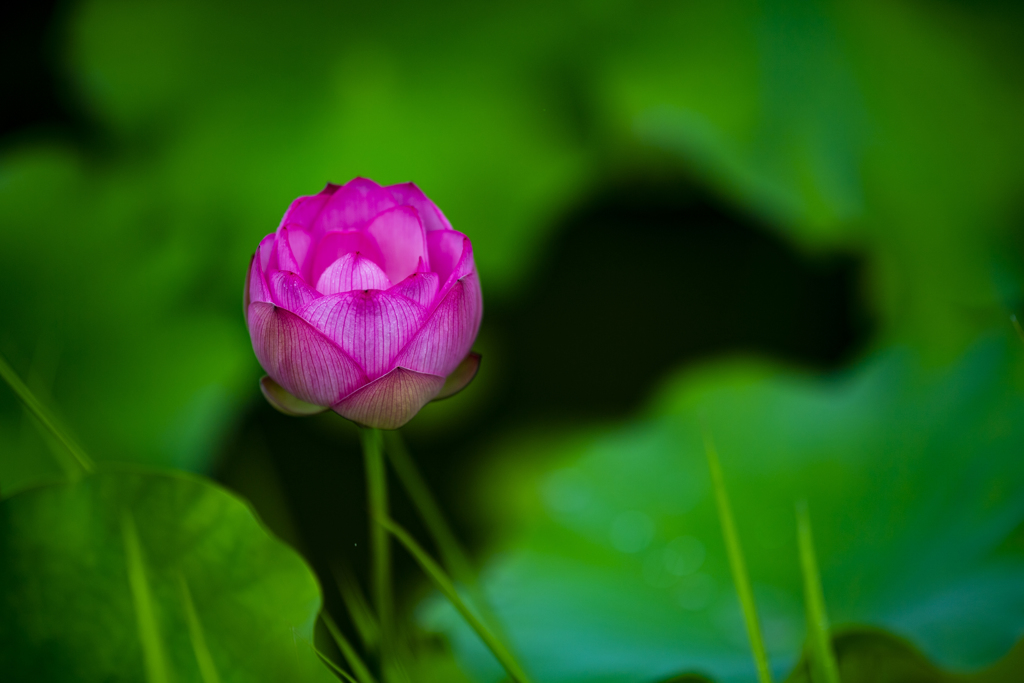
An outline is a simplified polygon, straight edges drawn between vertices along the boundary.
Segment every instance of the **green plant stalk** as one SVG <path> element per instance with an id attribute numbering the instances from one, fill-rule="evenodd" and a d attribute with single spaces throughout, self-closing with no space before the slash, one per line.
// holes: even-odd
<path id="1" fill-rule="evenodd" d="M 455 579 L 467 584 L 475 584 L 475 576 L 467 556 L 447 522 L 440 508 L 419 472 L 402 439 L 397 431 L 390 431 L 385 434 L 385 453 L 399 479 L 420 515 L 437 546 L 444 564 Z"/>
<path id="2" fill-rule="evenodd" d="M 95 465 L 93 461 L 60 425 L 58 421 L 36 397 L 29 388 L 18 376 L 4 358 L 0 355 L 0 375 L 7 383 L 28 409 L 73 457 L 84 473 L 90 473 L 94 471 Z"/>
<path id="3" fill-rule="evenodd" d="M 1024 329 L 1015 314 L 1011 314 L 1010 318 L 1012 323 L 1020 338 L 1023 343 L 1024 341 Z"/>
<path id="4" fill-rule="evenodd" d="M 748 636 L 760 683 L 771 683 L 772 679 L 767 656 L 762 636 L 754 598 L 740 542 L 733 518 L 725 484 L 717 453 L 709 430 L 704 428 L 704 442 L 721 525 L 732 575 L 741 606 Z"/>
<path id="5" fill-rule="evenodd" d="M 386 456 L 425 524 L 440 553 L 443 564 L 455 580 L 463 584 L 467 589 L 474 605 L 482 617 L 492 629 L 500 635 L 500 624 L 490 608 L 468 556 L 447 522 L 441 509 L 415 464 L 398 431 L 389 431 L 384 434 Z"/>
<path id="6" fill-rule="evenodd" d="M 360 683 L 376 683 L 376 680 L 352 646 L 342 633 L 333 619 L 327 611 L 321 611 L 320 616 L 345 659 L 354 672 L 356 677 Z"/>
<path id="7" fill-rule="evenodd" d="M 453 583 L 443 570 L 412 537 L 408 532 L 388 518 L 380 518 L 379 523 L 397 539 L 406 548 L 437 587 L 447 598 L 481 639 L 513 680 L 517 683 L 529 683 L 529 679 L 511 653 L 477 616 L 469 608 L 459 595 Z"/>
<path id="8" fill-rule="evenodd" d="M 380 641 L 380 629 L 376 618 L 356 580 L 348 570 L 338 565 L 333 565 L 332 570 L 340 594 L 365 648 L 371 651 L 375 651 Z"/>
<path id="9" fill-rule="evenodd" d="M 832 646 L 821 581 L 814 549 L 812 531 L 807 504 L 801 500 L 796 506 L 797 532 L 810 643 L 810 672 L 813 683 L 840 683 L 838 666 Z"/>
<path id="10" fill-rule="evenodd" d="M 381 430 L 370 428 L 361 428 L 360 432 L 366 468 L 371 560 L 371 592 L 380 627 L 382 642 L 382 649 L 386 648 L 388 639 L 391 635 L 392 596 L 391 591 L 389 535 L 380 525 L 377 520 L 388 517 L 388 506 L 386 474 L 382 450 Z"/>
<path id="11" fill-rule="evenodd" d="M 361 683 L 354 678 L 336 664 L 322 652 L 314 648 L 315 652 L 322 661 L 335 673 L 349 683 Z"/>

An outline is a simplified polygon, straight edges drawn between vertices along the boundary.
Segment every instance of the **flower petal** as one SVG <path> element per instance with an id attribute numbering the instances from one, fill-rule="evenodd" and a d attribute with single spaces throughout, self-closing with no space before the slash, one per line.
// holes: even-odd
<path id="1" fill-rule="evenodd" d="M 348 253 L 359 252 L 362 256 L 370 259 L 380 267 L 383 263 L 383 258 L 374 239 L 364 232 L 352 230 L 327 233 L 315 249 L 310 275 L 309 282 L 318 282 L 324 271 L 338 259 Z"/>
<path id="2" fill-rule="evenodd" d="M 300 274 L 305 274 L 309 261 L 309 253 L 312 240 L 309 234 L 300 226 L 292 225 L 287 225 L 278 229 L 276 242 L 277 256 L 277 267 L 281 270 L 289 271 Z"/>
<path id="3" fill-rule="evenodd" d="M 379 214 L 397 205 L 391 192 L 369 179 L 358 177 L 337 189 L 320 214 L 317 223 L 318 228 L 325 231 L 358 229 L 363 227 Z"/>
<path id="4" fill-rule="evenodd" d="M 315 220 L 330 198 L 340 186 L 329 183 L 318 195 L 306 196 L 301 196 L 294 200 L 286 211 L 280 223 L 279 227 L 291 224 L 298 225 L 308 229 L 313 227 Z"/>
<path id="5" fill-rule="evenodd" d="M 260 380 L 260 388 L 267 401 L 276 409 L 285 414 L 293 416 L 305 416 L 317 414 L 328 410 L 330 406 L 320 406 L 305 402 L 289 393 L 269 376 L 265 375 Z"/>
<path id="6" fill-rule="evenodd" d="M 433 400 L 440 400 L 455 395 L 465 388 L 475 377 L 479 369 L 481 359 L 481 355 L 477 353 L 470 353 L 466 357 L 453 372 L 448 375 L 441 390 Z"/>
<path id="7" fill-rule="evenodd" d="M 333 294 L 346 292 L 354 290 L 366 290 L 371 289 L 386 290 L 391 287 L 391 283 L 381 268 L 370 259 L 362 256 L 360 252 L 351 252 L 338 259 L 325 270 L 318 279 L 316 289 L 323 294 Z"/>
<path id="8" fill-rule="evenodd" d="M 478 332 L 483 310 L 478 276 L 474 272 L 452 282 L 450 287 L 415 337 L 394 361 L 394 365 L 445 377 L 452 373 L 469 352 Z"/>
<path id="9" fill-rule="evenodd" d="M 447 284 L 451 276 L 456 270 L 460 263 L 467 248 L 471 249 L 468 238 L 460 232 L 452 231 L 435 231 L 427 234 L 427 241 L 430 258 L 431 270 L 439 275 L 442 288 Z"/>
<path id="10" fill-rule="evenodd" d="M 411 371 L 405 368 L 397 367 L 385 375 L 363 386 L 332 407 L 334 411 L 346 418 L 363 426 L 381 429 L 397 429 L 406 423 L 428 402 L 435 396 L 444 384 L 443 377 Z"/>
<path id="11" fill-rule="evenodd" d="M 273 302 L 282 307 L 292 312 L 297 312 L 311 301 L 321 296 L 320 293 L 310 287 L 296 273 L 285 271 L 273 271 L 267 279 Z"/>
<path id="12" fill-rule="evenodd" d="M 439 276 L 435 273 L 416 272 L 389 289 L 389 293 L 395 294 L 407 297 L 430 309 L 438 291 L 439 285 Z"/>
<path id="13" fill-rule="evenodd" d="M 260 267 L 264 273 L 268 271 L 271 265 L 271 261 L 275 254 L 276 233 L 272 233 L 265 236 L 261 241 L 257 251 L 260 257 Z M 278 268 L 275 263 L 273 268 Z"/>
<path id="14" fill-rule="evenodd" d="M 411 299 L 372 289 L 367 291 L 359 290 L 325 296 L 315 300 L 300 312 L 301 317 L 340 346 L 342 350 L 360 365 L 372 380 L 394 368 L 393 359 L 406 345 L 420 326 L 427 311 Z"/>
<path id="15" fill-rule="evenodd" d="M 263 302 L 252 302 L 249 307 L 248 323 L 255 354 L 263 369 L 279 384 L 290 393 L 305 402 L 320 405 L 332 405 L 364 383 L 366 379 L 360 367 L 333 342 L 295 314 L 272 304 Z"/>
<path id="16" fill-rule="evenodd" d="M 438 230 L 452 230 L 451 224 L 440 210 L 422 191 L 415 183 L 408 183 L 392 185 L 387 187 L 398 204 L 411 206 L 417 210 L 424 227 L 427 232 Z"/>
<path id="17" fill-rule="evenodd" d="M 249 269 L 246 277 L 245 290 L 243 294 L 243 305 L 247 316 L 247 313 L 249 304 L 254 301 L 271 302 L 273 299 L 267 283 L 262 271 L 259 266 L 260 253 L 256 252 L 251 260 Z"/>
<path id="18" fill-rule="evenodd" d="M 384 260 L 382 266 L 391 282 L 400 282 L 419 269 L 421 262 L 427 266 L 424 270 L 430 270 L 426 236 L 416 210 L 407 206 L 401 206 L 386 211 L 375 218 L 369 225 L 366 230 L 376 241 Z"/>

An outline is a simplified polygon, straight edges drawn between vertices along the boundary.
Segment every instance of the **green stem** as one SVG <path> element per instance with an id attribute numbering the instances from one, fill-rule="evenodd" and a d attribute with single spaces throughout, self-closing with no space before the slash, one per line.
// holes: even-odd
<path id="1" fill-rule="evenodd" d="M 1024 343 L 1024 329 L 1015 314 L 1011 314 L 1011 321 L 1020 338 Z"/>
<path id="2" fill-rule="evenodd" d="M 511 653 L 475 614 L 469 608 L 459 595 L 453 583 L 443 570 L 412 537 L 409 533 L 390 519 L 382 517 L 377 521 L 401 543 L 402 543 L 441 592 L 443 593 L 490 650 L 515 683 L 529 683 L 529 679 Z"/>
<path id="3" fill-rule="evenodd" d="M 378 621 L 358 584 L 357 580 L 347 569 L 335 564 L 332 569 L 339 592 L 363 644 L 366 649 L 372 651 L 376 650 L 380 641 L 380 629 Z"/>
<path id="4" fill-rule="evenodd" d="M 812 657 L 810 663 L 811 679 L 817 683 L 840 683 L 838 667 L 832 647 L 829 626 L 821 581 L 814 549 L 812 531 L 806 501 L 800 501 L 796 507 L 796 511 L 799 553 L 803 577 L 805 602 Z"/>
<path id="5" fill-rule="evenodd" d="M 493 613 L 480 585 L 468 555 L 461 545 L 409 453 L 398 431 L 389 431 L 384 434 L 386 456 L 425 524 L 439 551 L 444 565 L 455 579 L 466 587 L 474 605 L 491 628 L 500 635 L 500 623 Z"/>
<path id="6" fill-rule="evenodd" d="M 737 531 L 734 522 L 722 472 L 710 431 L 704 426 L 704 440 L 710 472 L 731 571 L 741 606 L 755 664 L 760 683 L 771 683 L 772 679 L 758 619 L 754 597 Z"/>
<path id="7" fill-rule="evenodd" d="M 390 559 L 389 536 L 386 530 L 377 521 L 388 516 L 388 507 L 386 474 L 382 452 L 382 440 L 380 430 L 372 428 L 361 428 L 360 432 L 361 436 L 366 469 L 371 559 L 371 591 L 380 626 L 382 649 L 386 647 L 392 632 L 391 628 L 392 600 L 390 574 Z"/>
<path id="8" fill-rule="evenodd" d="M 467 556 L 447 522 L 440 508 L 418 470 L 401 437 L 397 431 L 389 431 L 384 435 L 386 456 L 425 524 L 437 546 L 444 564 L 456 579 L 467 584 L 475 584 L 475 576 Z"/>
<path id="9" fill-rule="evenodd" d="M 335 673 L 348 683 L 360 683 L 336 664 L 322 652 L 314 648 L 314 651 L 325 664 Z"/>
<path id="10" fill-rule="evenodd" d="M 36 397 L 29 388 L 17 375 L 4 358 L 0 355 L 0 375 L 8 384 L 29 410 L 74 458 L 77 463 L 85 473 L 94 472 L 95 466 L 91 459 L 60 425 L 58 421 Z"/>
<path id="11" fill-rule="evenodd" d="M 350 643 L 340 630 L 330 614 L 325 611 L 321 611 L 321 618 L 342 654 L 344 658 L 352 669 L 359 683 L 376 683 L 376 680 Z"/>

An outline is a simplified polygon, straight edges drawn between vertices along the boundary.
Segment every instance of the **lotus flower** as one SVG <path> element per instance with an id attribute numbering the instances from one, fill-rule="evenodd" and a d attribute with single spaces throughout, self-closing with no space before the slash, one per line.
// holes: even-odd
<path id="1" fill-rule="evenodd" d="M 342 186 L 330 184 L 319 194 L 297 198 L 287 210 L 276 232 L 264 237 L 250 265 L 244 295 L 245 315 L 255 354 L 267 375 L 261 379 L 261 388 L 269 402 L 284 413 L 305 416 L 330 409 L 363 426 L 394 430 L 409 421 L 427 402 L 452 395 L 466 386 L 476 373 L 480 356 L 470 353 L 482 317 L 482 297 L 469 238 L 453 229 L 441 211 L 412 183 L 382 187 L 369 179 L 357 178 Z"/>

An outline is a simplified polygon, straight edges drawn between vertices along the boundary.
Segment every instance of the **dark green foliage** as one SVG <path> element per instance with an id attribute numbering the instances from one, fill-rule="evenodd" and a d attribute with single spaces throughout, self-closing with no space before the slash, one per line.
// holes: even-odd
<path id="1" fill-rule="evenodd" d="M 294 552 L 269 535 L 242 501 L 216 486 L 192 475 L 104 469 L 75 483 L 32 488 L 0 502 L 0 664 L 4 680 L 99 682 L 267 681 L 328 682 L 333 680 L 312 649 L 313 627 L 321 602 L 319 587 L 311 572 Z"/>
<path id="2" fill-rule="evenodd" d="M 806 637 L 804 601 L 792 503 L 805 498 L 813 511 L 815 547 L 831 623 L 868 623 L 905 636 L 945 669 L 979 668 L 1003 656 L 1019 637 L 1024 591 L 1024 547 L 1017 540 L 1024 507 L 1024 395 L 1020 388 L 1024 355 L 1011 328 L 1003 334 L 980 341 L 952 367 L 936 369 L 905 348 L 880 354 L 840 377 L 815 379 L 757 363 L 728 362 L 685 373 L 669 383 L 647 413 L 618 427 L 524 434 L 494 451 L 502 463 L 485 479 L 482 494 L 495 513 L 516 509 L 518 532 L 485 571 L 485 589 L 518 654 L 539 681 L 573 681 L 589 676 L 608 681 L 650 680 L 675 670 L 700 670 L 722 681 L 754 680 L 754 669 L 721 538 L 698 426 L 703 413 L 715 436 L 775 676 L 782 677 L 793 665 Z M 462 656 L 482 676 L 493 667 L 463 626 L 447 617 L 441 622 Z"/>
<path id="3" fill-rule="evenodd" d="M 89 135 L 71 139 L 39 133 L 4 143 L 0 160 L 0 350 L 99 459 L 207 471 L 239 415 L 261 396 L 239 304 L 245 263 L 294 196 L 361 173 L 384 182 L 415 180 L 473 240 L 488 303 L 514 300 L 544 257 L 551 230 L 586 197 L 632 177 L 686 183 L 811 255 L 851 252 L 867 264 L 862 292 L 878 328 L 864 359 L 835 377 L 812 377 L 761 359 L 716 363 L 667 378 L 651 408 L 622 423 L 592 427 L 558 421 L 514 425 L 473 451 L 494 467 L 474 482 L 469 519 L 485 518 L 492 558 L 483 581 L 525 667 L 541 681 L 641 682 L 697 670 L 724 682 L 751 680 L 753 672 L 721 545 L 696 431 L 698 414 L 707 414 L 719 444 L 776 677 L 792 669 L 805 636 L 791 504 L 805 496 L 812 506 L 824 593 L 833 624 L 868 623 L 902 635 L 928 656 L 881 632 L 847 632 L 836 640 L 843 675 L 855 681 L 1004 683 L 1024 668 L 1017 653 L 975 678 L 938 672 L 976 669 L 1003 657 L 1024 628 L 1024 370 L 1006 318 L 1024 302 L 1021 220 L 1024 191 L 1024 20 L 1016 3 L 895 2 L 435 3 L 284 3 L 91 0 L 69 4 L 58 53 L 69 98 L 89 122 Z M 306 646 L 320 597 L 308 568 L 262 531 L 239 500 L 185 476 L 109 471 L 65 485 L 67 473 L 15 400 L 0 391 L 0 679 L 140 680 L 145 676 L 133 585 L 125 553 L 134 529 L 153 599 L 163 655 L 153 655 L 179 680 L 198 679 L 200 667 L 175 569 L 185 563 L 186 583 L 220 680 L 313 680 L 327 675 Z M 481 680 L 501 676 L 472 635 L 443 609 L 426 609 L 423 624 L 449 636 L 461 663 Z M 645 294 L 645 235 L 624 233 L 623 260 L 593 264 L 593 274 Z M 427 410 L 412 426 L 459 431 L 466 403 L 454 399 Z M 484 341 L 496 347 L 477 383 L 500 382 L 503 349 L 484 324 Z M 639 334 L 630 353 L 601 360 L 628 368 L 648 348 Z M 660 313 L 690 323 L 692 313 L 668 300 Z M 743 321 L 742 305 L 719 314 Z M 574 353 L 552 339 L 551 354 Z"/>
<path id="4" fill-rule="evenodd" d="M 1024 669 L 1024 641 L 1020 641 L 1007 655 L 988 668 L 969 673 L 945 671 L 934 664 L 909 642 L 879 629 L 851 628 L 836 634 L 831 641 L 836 652 L 843 683 L 1015 683 L 1020 680 Z M 785 683 L 816 683 L 809 673 L 808 663 L 805 656 L 787 679 Z"/>

